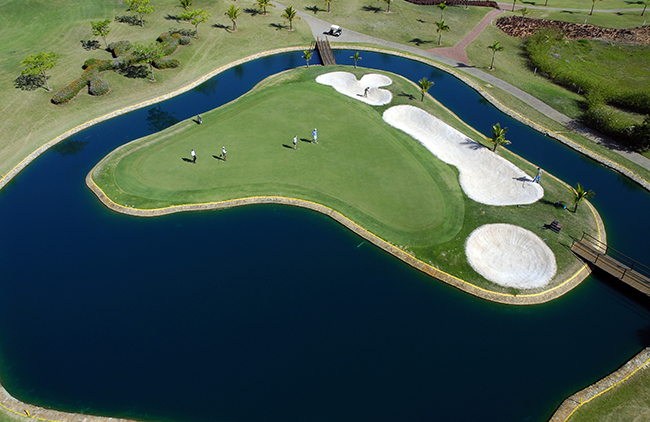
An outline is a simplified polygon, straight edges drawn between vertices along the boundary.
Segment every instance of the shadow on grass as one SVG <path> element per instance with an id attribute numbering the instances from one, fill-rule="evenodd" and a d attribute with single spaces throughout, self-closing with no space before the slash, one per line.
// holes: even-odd
<path id="1" fill-rule="evenodd" d="M 263 15 L 262 11 L 256 8 L 248 7 L 249 8 L 244 8 L 244 13 L 246 13 L 252 16 Z"/>
<path id="2" fill-rule="evenodd" d="M 224 25 L 220 23 L 216 23 L 211 26 L 214 28 L 228 30 L 229 30 L 230 26 Z"/>
<path id="3" fill-rule="evenodd" d="M 118 73 L 128 78 L 135 79 L 145 79 L 149 77 L 149 73 L 148 70 L 147 65 L 130 65 L 120 69 L 119 68 Z"/>
<path id="4" fill-rule="evenodd" d="M 402 92 L 398 94 L 398 96 L 403 97 L 405 97 L 412 101 L 416 100 L 416 97 L 414 95 L 406 93 L 403 90 Z"/>
<path id="5" fill-rule="evenodd" d="M 378 13 L 382 11 L 383 10 L 379 7 L 373 6 L 363 6 L 361 9 L 362 11 Z"/>
<path id="6" fill-rule="evenodd" d="M 282 146 L 286 148 L 291 149 L 293 150 L 293 146 L 288 145 L 286 144 L 282 144 Z"/>
<path id="7" fill-rule="evenodd" d="M 412 39 L 407 42 L 412 43 L 413 43 L 417 46 L 420 46 L 424 44 L 429 44 L 434 42 L 430 40 L 423 40 L 419 38 L 414 38 Z"/>
<path id="8" fill-rule="evenodd" d="M 276 29 L 277 30 L 286 29 L 290 28 L 288 27 L 290 26 L 279 23 L 270 23 L 269 26 Z"/>
<path id="9" fill-rule="evenodd" d="M 172 14 L 167 14 L 164 18 L 164 19 L 169 20 L 173 20 L 177 22 L 181 22 L 181 20 L 178 16 L 170 15 Z"/>
<path id="10" fill-rule="evenodd" d="M 312 12 L 316 15 L 319 12 L 326 12 L 326 9 L 322 9 L 315 5 L 313 6 L 307 6 L 306 5 L 305 10 Z"/>
<path id="11" fill-rule="evenodd" d="M 197 32 L 196 30 L 186 29 L 182 29 L 170 28 L 169 33 L 173 35 L 174 34 L 179 34 L 185 36 L 192 37 L 196 37 Z"/>
<path id="12" fill-rule="evenodd" d="M 221 161 L 225 161 L 225 160 L 222 155 L 216 156 L 218 155 L 212 155 L 212 157 L 216 159 Z"/>
<path id="13" fill-rule="evenodd" d="M 192 159 L 183 157 L 182 160 L 189 163 L 195 164 L 193 160 Z"/>
<path id="14" fill-rule="evenodd" d="M 96 40 L 80 40 L 82 48 L 87 51 L 100 49 L 101 48 L 101 44 Z"/>
<path id="15" fill-rule="evenodd" d="M 21 75 L 16 78 L 14 82 L 15 88 L 20 89 L 26 91 L 33 91 L 41 87 L 45 89 L 45 78 L 41 75 Z"/>
<path id="16" fill-rule="evenodd" d="M 125 15 L 123 16 L 115 16 L 115 21 L 122 23 L 126 23 L 132 26 L 140 26 L 140 20 L 137 15 Z"/>

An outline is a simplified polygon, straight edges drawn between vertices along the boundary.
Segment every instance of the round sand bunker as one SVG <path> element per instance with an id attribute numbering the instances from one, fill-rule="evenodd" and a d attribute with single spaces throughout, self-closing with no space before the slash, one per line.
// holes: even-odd
<path id="1" fill-rule="evenodd" d="M 466 242 L 466 254 L 470 264 L 477 272 L 490 281 L 503 286 L 526 289 L 543 287 L 552 279 L 557 270 L 556 260 L 552 251 L 544 241 L 532 232 L 521 227 L 508 224 L 490 224 L 479 227 L 472 232 Z"/>

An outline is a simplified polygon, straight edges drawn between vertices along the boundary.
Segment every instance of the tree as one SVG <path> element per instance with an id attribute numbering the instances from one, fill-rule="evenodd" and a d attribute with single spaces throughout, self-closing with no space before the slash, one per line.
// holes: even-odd
<path id="1" fill-rule="evenodd" d="M 93 35 L 102 37 L 107 48 L 107 44 L 106 37 L 110 32 L 110 25 L 111 19 L 106 19 L 108 20 L 97 22 L 91 22 L 92 31 Z"/>
<path id="2" fill-rule="evenodd" d="M 526 14 L 527 16 L 530 12 L 527 9 L 527 7 L 524 7 L 522 10 L 521 8 L 522 18 L 520 25 L 522 25 L 524 21 Z"/>
<path id="3" fill-rule="evenodd" d="M 303 51 L 304 55 L 302 56 L 305 60 L 306 58 L 307 67 L 309 67 L 309 63 L 312 57 L 312 51 L 308 50 L 305 50 Z"/>
<path id="4" fill-rule="evenodd" d="M 189 11 L 193 5 L 193 0 L 179 0 L 179 7 L 183 8 L 185 11 Z"/>
<path id="5" fill-rule="evenodd" d="M 444 20 L 443 20 L 439 22 L 435 22 L 435 24 L 437 27 L 436 32 L 440 33 L 439 34 L 439 38 L 438 45 L 441 45 L 441 39 L 443 30 L 444 31 L 449 31 L 450 29 L 450 27 L 446 24 Z"/>
<path id="6" fill-rule="evenodd" d="M 390 5 L 392 2 L 392 0 L 382 0 L 387 3 L 387 8 L 386 13 L 391 13 L 390 10 Z"/>
<path id="7" fill-rule="evenodd" d="M 234 6 L 235 5 L 231 4 L 225 13 L 228 17 L 233 23 L 233 31 L 234 33 L 237 29 L 236 25 L 236 21 L 240 14 L 241 13 L 239 8 Z"/>
<path id="8" fill-rule="evenodd" d="M 143 18 L 144 14 L 151 14 L 154 10 L 154 6 L 149 6 L 149 0 L 125 0 L 125 2 L 128 6 L 126 10 L 129 11 L 133 11 L 139 14 L 141 27 L 144 27 L 144 20 Z"/>
<path id="9" fill-rule="evenodd" d="M 576 187 L 574 190 L 574 208 L 573 213 L 577 212 L 578 206 L 580 202 L 584 199 L 587 199 L 595 195 L 595 194 L 592 190 L 586 191 L 580 183 L 577 183 Z"/>
<path id="10" fill-rule="evenodd" d="M 505 139 L 505 135 L 508 130 L 507 127 L 502 128 L 499 123 L 492 126 L 492 138 L 488 138 L 488 141 L 494 144 L 492 151 L 495 152 L 498 145 L 506 145 L 511 142 Z"/>
<path id="11" fill-rule="evenodd" d="M 259 9 L 263 11 L 263 15 L 267 15 L 267 10 L 265 9 L 269 6 L 274 7 L 276 6 L 271 3 L 271 0 L 257 0 L 257 2 Z"/>
<path id="12" fill-rule="evenodd" d="M 593 11 L 594 11 L 595 4 L 597 0 L 592 0 L 592 7 L 590 12 L 590 16 L 593 15 Z"/>
<path id="13" fill-rule="evenodd" d="M 151 77 L 151 81 L 155 81 L 153 70 L 153 64 L 154 60 L 164 57 L 165 55 L 161 45 L 156 42 L 146 45 L 136 45 L 130 50 L 135 57 L 135 63 L 147 63 L 150 65 Z"/>
<path id="14" fill-rule="evenodd" d="M 20 62 L 22 67 L 26 67 L 20 72 L 24 75 L 41 75 L 46 84 L 47 91 L 52 91 L 47 80 L 48 78 L 44 72 L 54 67 L 60 55 L 56 53 L 52 52 L 45 53 L 44 51 L 35 55 L 31 55 Z"/>
<path id="15" fill-rule="evenodd" d="M 492 61 L 490 66 L 489 69 L 492 70 L 494 69 L 494 64 L 495 56 L 496 52 L 501 51 L 505 48 L 504 47 L 500 45 L 499 41 L 494 41 L 494 43 L 493 44 L 488 46 L 487 48 L 491 49 L 493 52 Z"/>
<path id="16" fill-rule="evenodd" d="M 548 0 L 545 0 L 545 5 L 543 6 L 547 6 Z"/>
<path id="17" fill-rule="evenodd" d="M 325 0 L 325 2 L 327 6 L 327 13 L 331 13 L 330 6 L 332 0 Z"/>
<path id="18" fill-rule="evenodd" d="M 642 10 L 641 16 L 644 16 L 648 5 L 650 4 L 650 0 L 645 0 L 644 5 L 643 12 Z"/>
<path id="19" fill-rule="evenodd" d="M 292 21 L 297 18 L 297 12 L 292 6 L 288 6 L 283 12 L 281 16 L 281 17 L 290 22 L 290 27 L 289 31 L 293 31 L 292 25 Z"/>
<path id="20" fill-rule="evenodd" d="M 191 24 L 195 26 L 196 32 L 196 38 L 199 39 L 198 29 L 198 25 L 205 22 L 210 18 L 211 14 L 203 9 L 196 9 L 194 10 L 189 10 L 184 12 L 178 16 L 179 19 L 190 22 Z"/>
<path id="21" fill-rule="evenodd" d="M 424 97 L 424 96 L 428 91 L 434 84 L 434 82 L 429 80 L 425 77 L 418 81 L 418 84 L 420 88 L 422 96 L 420 101 L 423 101 Z"/>
<path id="22" fill-rule="evenodd" d="M 441 11 L 441 20 L 443 20 L 443 17 L 444 9 L 447 7 L 446 2 L 443 1 L 443 2 L 438 5 L 438 9 L 439 7 Z"/>
<path id="23" fill-rule="evenodd" d="M 515 3 L 516 5 L 517 0 L 513 0 L 512 12 L 514 12 L 515 8 Z"/>
<path id="24" fill-rule="evenodd" d="M 356 70 L 358 60 L 360 60 L 362 59 L 359 54 L 359 52 L 356 52 L 353 56 L 349 56 L 354 60 L 354 67 Z"/>

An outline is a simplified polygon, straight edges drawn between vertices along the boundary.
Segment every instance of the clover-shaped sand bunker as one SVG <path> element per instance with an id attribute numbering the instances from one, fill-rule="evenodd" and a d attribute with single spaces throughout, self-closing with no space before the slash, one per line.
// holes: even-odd
<path id="1" fill-rule="evenodd" d="M 460 174 L 459 181 L 465 193 L 473 200 L 488 205 L 513 205 L 534 203 L 543 196 L 543 189 L 538 183 L 532 183 L 532 179 L 518 167 L 469 138 L 439 119 L 419 108 L 407 105 L 393 106 L 384 112 L 383 119 L 389 124 L 407 133 L 416 139 L 441 160 L 458 168 Z"/>
<path id="2" fill-rule="evenodd" d="M 381 89 L 378 87 L 392 85 L 392 80 L 386 76 L 378 74 L 368 74 L 363 76 L 361 80 L 357 80 L 354 74 L 347 72 L 338 71 L 320 75 L 315 79 L 318 83 L 331 86 L 340 93 L 371 105 L 378 106 L 388 104 L 392 99 L 392 93 L 387 90 Z M 366 94 L 366 87 L 368 89 Z"/>
<path id="3" fill-rule="evenodd" d="M 466 255 L 471 266 L 480 274 L 487 279 L 502 286 L 526 289 L 543 287 L 551 280 L 557 271 L 557 267 L 554 254 L 544 241 L 532 232 L 521 227 L 508 224 L 490 224 L 479 227 L 471 233 L 466 242 Z"/>

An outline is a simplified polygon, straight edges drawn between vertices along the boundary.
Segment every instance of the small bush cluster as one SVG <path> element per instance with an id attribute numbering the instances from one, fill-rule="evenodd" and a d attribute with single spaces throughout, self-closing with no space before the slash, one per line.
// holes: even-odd
<path id="1" fill-rule="evenodd" d="M 538 31 L 526 41 L 525 46 L 526 52 L 531 61 L 543 74 L 557 83 L 574 91 L 579 90 L 584 96 L 585 111 L 582 117 L 583 122 L 589 126 L 629 147 L 641 150 L 650 149 L 650 116 L 646 118 L 643 124 L 639 124 L 628 115 L 610 106 L 642 114 L 650 114 L 650 89 L 644 87 L 634 90 L 625 90 L 600 83 L 594 80 L 584 72 L 572 68 L 561 55 L 564 41 L 564 32 L 554 28 L 546 28 Z M 584 48 L 590 48 L 583 41 L 578 43 Z"/>
<path id="2" fill-rule="evenodd" d="M 128 53 L 132 46 L 129 41 L 120 41 L 109 44 L 107 50 L 113 54 L 113 58 L 108 60 L 90 59 L 86 60 L 83 66 L 84 71 L 80 77 L 59 91 L 52 97 L 51 102 L 55 104 L 60 104 L 65 103 L 73 99 L 87 85 L 89 94 L 97 96 L 104 95 L 110 91 L 110 85 L 100 77 L 100 72 L 104 71 L 124 69 L 135 64 L 135 57 Z M 178 33 L 162 33 L 157 40 L 162 46 L 166 56 L 176 51 L 179 45 L 187 45 L 191 41 L 189 37 Z M 180 66 L 180 61 L 176 59 L 164 57 L 156 60 L 151 64 L 158 69 L 168 69 Z"/>

